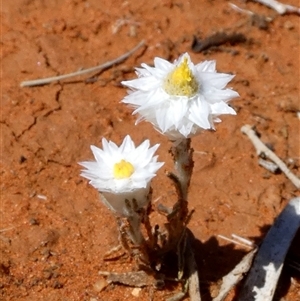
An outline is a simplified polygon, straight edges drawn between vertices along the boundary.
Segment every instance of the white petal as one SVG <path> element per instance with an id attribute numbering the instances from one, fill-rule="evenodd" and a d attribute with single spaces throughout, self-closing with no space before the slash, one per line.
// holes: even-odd
<path id="1" fill-rule="evenodd" d="M 154 75 L 156 72 L 156 68 L 154 67 L 152 67 L 144 63 L 141 64 L 142 68 L 138 68 L 138 70 L 139 70 L 143 73 L 147 73 L 149 75 Z"/>
<path id="2" fill-rule="evenodd" d="M 189 119 L 195 123 L 200 127 L 204 129 L 209 129 L 212 127 L 210 122 L 209 119 L 210 111 L 210 107 L 208 103 L 207 102 L 200 99 L 196 100 L 198 101 L 194 101 L 190 108 L 189 113 L 190 111 Z"/>
<path id="3" fill-rule="evenodd" d="M 196 70 L 198 71 L 196 72 L 215 72 L 216 68 L 216 61 L 214 60 L 210 60 L 212 61 L 205 61 L 200 63 L 196 65 L 195 66 Z"/>
<path id="4" fill-rule="evenodd" d="M 172 116 L 169 111 L 170 110 L 170 106 L 166 105 L 164 107 L 160 106 L 162 107 L 154 113 L 156 113 L 156 121 L 158 125 L 162 131 L 163 132 L 167 131 L 173 124 Z"/>
<path id="5" fill-rule="evenodd" d="M 114 143 L 111 141 L 108 142 L 104 137 L 102 140 L 103 153 L 104 152 L 111 155 L 112 156 L 113 156 L 115 152 L 116 154 L 118 151 L 118 146 Z"/>
<path id="6" fill-rule="evenodd" d="M 151 148 L 147 151 L 147 155 L 144 160 L 144 162 L 140 165 L 143 167 L 149 164 L 150 165 L 155 163 L 156 165 L 157 157 L 158 156 L 153 156 L 159 146 L 159 144 L 157 144 Z M 150 167 L 149 165 L 147 169 L 150 169 Z"/>
<path id="7" fill-rule="evenodd" d="M 137 79 L 126 81 L 122 81 L 121 83 L 126 86 L 134 89 L 138 89 L 144 91 L 148 91 L 154 88 L 157 88 L 160 84 L 158 80 L 153 76 L 149 76 L 145 77 L 142 77 Z"/>
<path id="8" fill-rule="evenodd" d="M 213 103 L 214 103 L 222 101 L 226 102 L 230 100 L 239 96 L 240 95 L 236 92 L 230 89 L 220 90 L 217 89 L 213 90 L 212 88 L 212 90 L 205 93 L 203 93 L 203 95 L 208 102 Z"/>
<path id="9" fill-rule="evenodd" d="M 90 147 L 94 156 L 96 160 L 96 161 L 101 162 L 103 161 L 103 157 L 107 156 L 106 155 L 105 152 L 104 152 L 100 149 L 93 145 L 90 146 L 92 147 Z"/>
<path id="10" fill-rule="evenodd" d="M 152 155 L 150 158 L 147 164 L 145 164 L 146 159 L 148 158 L 147 153 L 149 146 L 150 145 L 149 140 L 145 140 L 142 144 L 135 149 L 128 153 L 125 159 L 126 160 L 130 162 L 134 165 L 135 169 L 139 167 L 140 167 L 144 168 L 150 161 L 152 159 Z"/>
<path id="11" fill-rule="evenodd" d="M 137 95 L 138 99 L 136 99 L 136 104 L 137 102 L 140 104 L 140 108 L 137 108 L 135 113 L 140 111 L 142 110 L 146 110 L 149 108 L 155 107 L 155 109 L 159 107 L 158 106 L 168 102 L 169 97 L 166 93 L 161 90 L 163 89 L 156 89 L 146 95 Z"/>
<path id="12" fill-rule="evenodd" d="M 171 118 L 173 125 L 177 128 L 182 124 L 184 116 L 185 116 L 188 110 L 188 105 L 189 99 L 186 97 L 182 97 L 182 98 L 174 100 L 171 103 L 168 114 L 173 118 Z"/>
<path id="13" fill-rule="evenodd" d="M 135 148 L 134 142 L 131 139 L 129 135 L 126 135 L 120 147 L 119 148 L 119 152 L 121 153 L 125 153 L 133 151 Z"/>
<path id="14" fill-rule="evenodd" d="M 234 77 L 234 75 L 230 75 L 222 73 L 212 73 L 204 72 L 197 75 L 197 79 L 199 80 L 200 84 L 201 87 L 199 88 L 205 91 L 206 87 L 211 88 L 209 87 L 213 87 L 219 89 L 223 89 Z"/>
<path id="15" fill-rule="evenodd" d="M 179 132 L 185 137 L 188 138 L 191 133 L 193 127 L 193 123 L 191 122 L 187 122 L 189 123 L 186 123 L 179 128 Z"/>
<path id="16" fill-rule="evenodd" d="M 98 162 L 86 161 L 78 163 L 88 169 L 81 172 L 88 174 L 89 174 L 94 177 L 99 177 L 102 179 L 106 179 L 106 178 L 111 176 L 111 168 L 112 164 L 109 163 L 111 162 Z"/>
<path id="17" fill-rule="evenodd" d="M 146 68 L 144 67 L 142 63 L 142 67 L 143 67 L 145 68 L 135 68 L 137 76 L 140 77 L 142 77 L 151 76 L 152 74 L 148 68 L 152 68 L 150 67 L 145 64 L 148 67 Z"/>
<path id="18" fill-rule="evenodd" d="M 155 57 L 154 60 L 154 64 L 155 68 L 159 69 L 167 73 L 168 72 L 170 72 L 174 66 L 174 65 L 166 60 L 163 59 L 158 57 Z"/>
<path id="19" fill-rule="evenodd" d="M 224 102 L 220 102 L 211 105 L 211 113 L 215 115 L 227 114 L 236 115 L 236 113 L 233 108 L 232 108 L 225 103 Z"/>

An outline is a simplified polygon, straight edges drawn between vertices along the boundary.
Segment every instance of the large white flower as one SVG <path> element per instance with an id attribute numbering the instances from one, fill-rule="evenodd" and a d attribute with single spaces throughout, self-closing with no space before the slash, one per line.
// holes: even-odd
<path id="1" fill-rule="evenodd" d="M 157 130 L 168 136 L 172 140 L 191 137 L 195 135 L 203 129 L 214 129 L 214 122 L 220 122 L 217 116 L 223 114 L 237 114 L 226 102 L 240 95 L 231 89 L 225 89 L 226 84 L 235 76 L 216 72 L 216 61 L 205 61 L 196 65 L 192 63 L 189 55 L 185 53 L 173 64 L 163 59 L 156 57 L 154 60 L 154 68 L 142 63 L 142 68 L 136 68 L 136 72 L 139 78 L 132 80 L 122 82 L 122 84 L 130 88 L 129 94 L 121 102 L 129 104 L 135 109 L 133 114 L 140 114 L 137 122 L 144 120 L 151 122 Z"/>
<path id="2" fill-rule="evenodd" d="M 90 180 L 89 183 L 101 192 L 101 199 L 106 206 L 113 211 L 125 216 L 130 215 L 125 204 L 125 199 L 132 207 L 137 206 L 136 209 L 145 206 L 149 200 L 148 196 L 150 188 L 150 181 L 156 175 L 157 170 L 165 163 L 157 162 L 158 156 L 153 156 L 159 145 L 158 143 L 149 149 L 150 143 L 148 139 L 136 147 L 128 134 L 124 139 L 120 147 L 114 143 L 103 138 L 102 141 L 103 150 L 94 146 L 90 146 L 96 160 L 92 163 L 87 161 L 78 163 L 86 168 L 80 175 Z"/>

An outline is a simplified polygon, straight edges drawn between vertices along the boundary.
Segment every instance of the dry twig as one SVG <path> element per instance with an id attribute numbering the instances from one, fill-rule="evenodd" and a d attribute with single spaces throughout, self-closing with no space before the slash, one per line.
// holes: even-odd
<path id="1" fill-rule="evenodd" d="M 241 131 L 245 134 L 246 134 L 253 144 L 256 149 L 258 155 L 264 154 L 267 157 L 275 163 L 279 168 L 295 186 L 299 189 L 300 189 L 300 179 L 295 176 L 290 170 L 285 163 L 260 140 L 250 125 L 244 125 L 241 129 Z"/>
<path id="2" fill-rule="evenodd" d="M 225 236 L 221 235 L 216 235 L 220 238 L 224 240 L 234 244 L 237 245 L 244 247 L 253 249 L 255 246 L 252 242 L 246 239 L 241 237 L 234 234 L 232 234 L 232 238 L 234 239 L 231 239 Z"/>
<path id="3" fill-rule="evenodd" d="M 58 81 L 69 78 L 85 74 L 92 72 L 98 72 L 108 68 L 114 65 L 118 64 L 126 59 L 142 46 L 145 45 L 145 41 L 141 41 L 139 44 L 129 51 L 128 52 L 113 60 L 97 66 L 90 68 L 71 73 L 63 75 L 48 78 L 25 81 L 21 82 L 20 86 L 23 87 L 35 86 L 48 84 L 52 82 Z"/>
<path id="4" fill-rule="evenodd" d="M 189 296 L 191 301 L 201 301 L 200 288 L 200 284 L 197 266 L 192 246 L 192 241 L 194 238 L 192 232 L 188 231 L 187 234 L 186 258 L 187 262 L 186 264 L 189 276 L 188 280 L 189 290 Z"/>
<path id="5" fill-rule="evenodd" d="M 259 28 L 259 29 L 266 30 L 268 29 L 268 25 L 272 20 L 272 18 L 257 14 L 249 10 L 243 9 L 232 3 L 229 3 L 229 6 L 234 10 L 240 13 L 248 15 L 251 19 L 251 25 L 253 25 Z"/>
<path id="6" fill-rule="evenodd" d="M 284 4 L 278 1 L 274 0 L 252 0 L 254 1 L 269 7 L 276 11 L 277 12 L 282 15 L 284 14 L 291 13 L 299 14 L 300 16 L 300 8 L 290 5 Z"/>
<path id="7" fill-rule="evenodd" d="M 248 272 L 251 267 L 252 261 L 257 249 L 255 248 L 243 257 L 243 259 L 235 266 L 233 270 L 222 278 L 222 283 L 218 296 L 213 299 L 213 301 L 220 301 L 224 300 L 232 288 L 236 286 L 238 282 L 239 282 L 243 279 L 244 275 Z"/>
<path id="8" fill-rule="evenodd" d="M 0 232 L 5 232 L 13 229 L 16 227 L 10 227 L 8 228 L 0 229 Z"/>

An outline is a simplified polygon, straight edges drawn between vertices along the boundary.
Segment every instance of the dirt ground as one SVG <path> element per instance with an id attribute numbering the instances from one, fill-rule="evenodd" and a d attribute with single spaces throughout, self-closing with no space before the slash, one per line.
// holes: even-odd
<path id="1" fill-rule="evenodd" d="M 1 300 L 27 301 L 32 300 L 86 300 L 90 301 L 147 300 L 152 293 L 154 300 L 163 300 L 180 290 L 178 286 L 171 284 L 161 291 L 146 287 L 132 295 L 133 288 L 119 285 L 110 285 L 102 290 L 104 279 L 98 271 L 130 271 L 131 263 L 127 257 L 111 262 L 103 261 L 103 255 L 118 243 L 114 217 L 100 201 L 97 192 L 80 175 L 80 167 L 77 162 L 92 158 L 91 143 L 100 147 L 102 136 L 119 144 L 128 132 L 137 145 L 145 139 L 150 139 L 152 144 L 160 143 L 159 160 L 167 162 L 153 181 L 154 200 L 160 197 L 158 202 L 167 203 L 174 198 L 175 191 L 165 173 L 173 168 L 169 150 L 171 143 L 145 122 L 135 126 L 131 109 L 120 103 L 127 90 L 120 85 L 121 80 L 135 78 L 134 68 L 144 62 L 151 65 L 155 55 L 172 61 L 182 53 L 189 52 L 194 62 L 216 59 L 218 71 L 237 75 L 229 85 L 241 95 L 231 103 L 238 116 L 223 116 L 215 132 L 206 131 L 192 140 L 195 165 L 189 197 L 189 207 L 196 209 L 189 226 L 196 238 L 195 253 L 199 269 L 202 300 L 210 300 L 215 294 L 222 277 L 234 267 L 249 249 L 237 246 L 220 239 L 218 235 L 229 236 L 234 233 L 260 243 L 276 217 L 292 197 L 299 196 L 299 192 L 283 173 L 273 174 L 260 166 L 253 145 L 239 130 L 243 124 L 255 126 L 261 137 L 289 166 L 294 173 L 300 175 L 299 133 L 299 52 L 299 15 L 279 16 L 272 10 L 255 3 L 235 0 L 235 4 L 269 18 L 267 23 L 258 22 L 250 16 L 233 10 L 227 1 L 202 0 L 181 1 L 163 0 L 144 1 L 74 0 L 16 0 L 1 2 L 1 56 L 1 151 L 0 292 Z M 20 87 L 20 81 L 59 75 L 94 66 L 116 58 L 136 46 L 143 39 L 146 44 L 125 61 L 101 73 L 87 75 L 39 87 Z M 300 301 L 300 272 L 292 268 L 287 262 L 275 300 Z M 240 33 L 247 39 L 235 44 L 228 43 L 197 53 L 191 49 L 194 36 L 201 39 L 217 32 Z M 300 238 L 298 234 L 288 257 L 300 262 Z M 288 4 L 299 5 L 298 0 L 288 0 Z M 235 299 L 233 291 L 226 301 Z"/>

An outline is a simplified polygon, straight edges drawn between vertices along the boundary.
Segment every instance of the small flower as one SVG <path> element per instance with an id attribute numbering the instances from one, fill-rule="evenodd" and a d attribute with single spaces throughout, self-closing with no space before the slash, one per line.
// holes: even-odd
<path id="1" fill-rule="evenodd" d="M 135 109 L 133 114 L 140 114 L 137 122 L 144 120 L 151 122 L 157 130 L 166 135 L 172 140 L 191 137 L 197 134 L 204 129 L 214 129 L 214 122 L 221 122 L 216 116 L 224 114 L 237 114 L 226 102 L 240 95 L 231 89 L 225 89 L 226 84 L 235 76 L 222 73 L 217 73 L 215 69 L 216 65 L 216 61 L 205 61 L 196 65 L 191 62 L 189 54 L 185 53 L 173 64 L 163 59 L 155 57 L 154 62 L 154 68 L 142 63 L 142 68 L 137 68 L 136 72 L 139 78 L 132 80 L 122 82 L 122 84 L 132 89 L 122 102 L 129 104 Z"/>
<path id="2" fill-rule="evenodd" d="M 119 148 L 115 143 L 102 139 L 103 150 L 94 146 L 90 146 L 96 160 L 95 162 L 80 162 L 79 164 L 86 168 L 80 175 L 90 180 L 91 185 L 101 192 L 101 197 L 104 204 L 111 210 L 124 216 L 130 215 L 124 200 L 132 206 L 136 206 L 140 208 L 146 205 L 149 200 L 148 196 L 150 188 L 150 181 L 155 176 L 157 171 L 164 163 L 157 162 L 157 156 L 153 156 L 159 145 L 158 143 L 149 149 L 150 143 L 147 139 L 136 148 L 134 143 L 128 134 Z"/>

